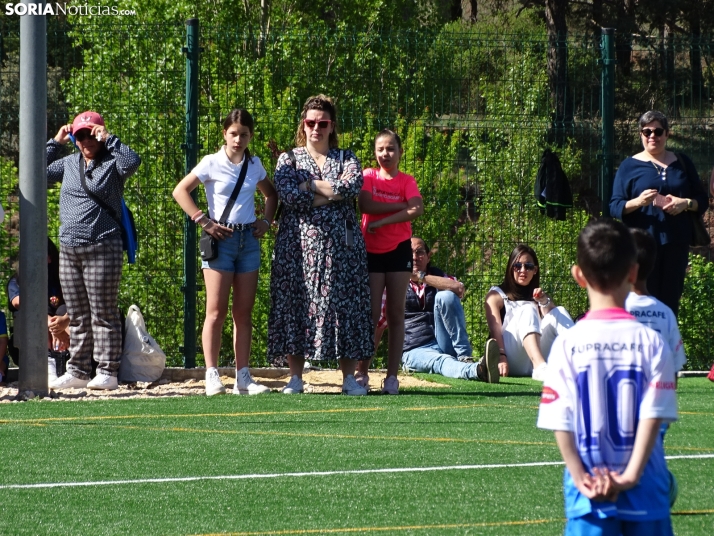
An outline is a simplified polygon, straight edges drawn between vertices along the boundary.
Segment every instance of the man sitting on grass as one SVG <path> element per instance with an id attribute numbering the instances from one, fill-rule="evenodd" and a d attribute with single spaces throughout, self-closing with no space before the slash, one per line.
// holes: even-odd
<path id="1" fill-rule="evenodd" d="M 550 352 L 537 423 L 538 427 L 554 431 L 557 444 L 566 465 L 564 482 L 565 512 L 568 519 L 565 533 L 569 535 L 673 535 L 670 517 L 670 474 L 667 468 L 659 427 L 663 421 L 670 422 L 677 418 L 674 365 L 671 349 L 658 333 L 640 323 L 624 309 L 625 301 L 637 276 L 635 246 L 629 230 L 622 222 L 609 219 L 597 219 L 587 224 L 577 239 L 577 265 L 572 268 L 573 277 L 580 286 L 587 289 L 591 309 L 583 319 L 555 340 Z"/>
<path id="2" fill-rule="evenodd" d="M 407 290 L 405 308 L 405 331 L 402 361 L 405 371 L 440 374 L 447 377 L 495 383 L 499 381 L 498 365 L 499 349 L 495 340 L 491 339 L 487 342 L 485 355 L 476 364 L 471 356 L 472 350 L 466 329 L 465 316 L 461 302 L 465 291 L 463 284 L 439 269 L 430 265 L 431 252 L 424 240 L 413 236 L 411 240 L 414 270 Z M 376 330 L 375 340 L 377 346 L 387 324 L 383 305 L 383 312 Z M 367 376 L 367 362 L 360 362 L 357 378 L 359 383 Z"/>

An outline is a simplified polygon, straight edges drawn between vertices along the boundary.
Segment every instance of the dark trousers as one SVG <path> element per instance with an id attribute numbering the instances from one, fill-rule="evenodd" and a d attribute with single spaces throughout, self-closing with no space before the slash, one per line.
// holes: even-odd
<path id="1" fill-rule="evenodd" d="M 677 317 L 679 305 L 684 286 L 684 281 L 688 264 L 689 244 L 666 244 L 657 246 L 657 252 L 654 269 L 647 280 L 647 289 L 650 294 L 670 307 Z"/>

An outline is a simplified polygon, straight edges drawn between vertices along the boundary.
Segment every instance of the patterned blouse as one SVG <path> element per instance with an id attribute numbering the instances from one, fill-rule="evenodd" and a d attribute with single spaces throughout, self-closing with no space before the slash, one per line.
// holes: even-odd
<path id="1" fill-rule="evenodd" d="M 86 162 L 79 152 L 61 158 L 64 146 L 51 138 L 46 144 L 47 164 L 47 184 L 62 182 L 59 201 L 60 215 L 60 242 L 63 246 L 76 247 L 96 243 L 108 238 L 121 236 L 121 229 L 118 222 L 87 195 L 81 183 L 79 167 Z M 141 162 L 140 157 L 113 134 L 107 138 L 104 150 L 85 168 L 85 178 L 88 189 L 110 206 L 119 218 L 121 214 L 121 199 L 123 195 L 125 180 L 136 172 Z"/>

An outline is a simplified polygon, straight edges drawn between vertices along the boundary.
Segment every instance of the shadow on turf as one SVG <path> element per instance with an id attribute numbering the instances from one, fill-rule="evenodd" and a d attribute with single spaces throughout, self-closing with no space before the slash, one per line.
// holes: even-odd
<path id="1" fill-rule="evenodd" d="M 512 397 L 528 397 L 541 398 L 541 392 L 525 391 L 494 392 L 482 391 L 447 391 L 423 390 L 416 388 L 408 388 L 410 389 L 400 390 L 400 396 L 417 395 L 423 396 L 454 397 L 474 396 L 483 397 L 501 398 Z"/>

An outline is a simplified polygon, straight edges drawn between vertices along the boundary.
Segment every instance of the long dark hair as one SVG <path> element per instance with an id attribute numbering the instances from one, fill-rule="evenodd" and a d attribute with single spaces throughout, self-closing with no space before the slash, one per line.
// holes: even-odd
<path id="1" fill-rule="evenodd" d="M 58 305 L 64 303 L 60 281 L 59 272 L 59 252 L 57 247 L 52 240 L 48 237 L 48 255 L 49 259 L 48 266 L 48 292 L 54 292 L 54 294 L 59 300 Z"/>
<path id="2" fill-rule="evenodd" d="M 59 250 L 52 240 L 48 236 L 47 243 L 47 247 L 48 265 L 47 269 L 48 279 L 48 292 L 54 293 L 54 296 L 58 298 L 60 304 L 64 304 L 59 274 Z M 21 285 L 19 270 L 19 260 L 15 260 L 12 265 L 14 270 L 13 278 L 17 281 L 18 285 Z M 48 295 L 48 299 L 52 296 Z"/>
<path id="3" fill-rule="evenodd" d="M 237 123 L 249 129 L 251 136 L 254 134 L 254 120 L 251 114 L 246 110 L 237 108 L 234 109 L 227 115 L 222 124 L 224 132 L 228 130 L 233 124 Z M 245 154 L 244 158 L 246 158 L 252 162 L 252 158 L 248 146 L 245 149 Z"/>
<path id="4" fill-rule="evenodd" d="M 540 272 L 538 259 L 534 250 L 529 246 L 525 244 L 518 244 L 512 252 L 509 258 L 504 279 L 500 287 L 510 300 L 515 301 L 533 301 L 533 289 L 540 287 Z M 519 285 L 514 278 L 513 269 L 513 265 L 522 254 L 530 254 L 537 269 L 529 284 L 526 286 Z"/>

